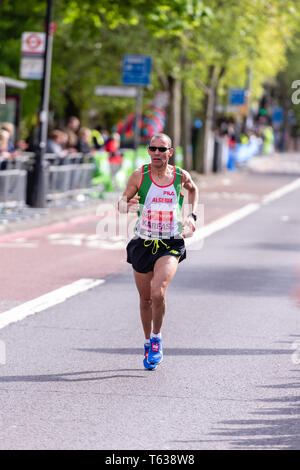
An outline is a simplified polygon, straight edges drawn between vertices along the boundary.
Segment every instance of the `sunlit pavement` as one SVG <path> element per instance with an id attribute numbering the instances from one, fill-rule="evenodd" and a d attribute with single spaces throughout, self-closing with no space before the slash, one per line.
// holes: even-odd
<path id="1" fill-rule="evenodd" d="M 68 210 L 50 209 L 44 223 L 40 220 L 27 221 L 20 224 L 11 224 L 6 232 L 0 235 L 0 248 L 1 254 L 0 269 L 3 274 L 0 289 L 0 311 L 4 311 L 12 307 L 82 278 L 103 278 L 128 268 L 125 255 L 126 240 L 113 228 L 109 238 L 99 230 L 104 217 L 108 217 L 108 222 L 112 227 L 116 219 L 115 202 L 112 198 L 106 201 L 93 202 L 92 207 L 80 207 L 77 211 L 73 208 Z M 264 196 L 296 179 L 300 174 L 300 154 L 284 154 L 270 157 L 256 157 L 249 165 L 234 172 L 204 176 L 192 173 L 200 191 L 200 204 L 199 211 L 204 218 L 199 222 L 207 224 L 251 203 L 259 202 Z M 127 235 L 129 239 L 134 225 L 131 220 L 131 227 Z"/>

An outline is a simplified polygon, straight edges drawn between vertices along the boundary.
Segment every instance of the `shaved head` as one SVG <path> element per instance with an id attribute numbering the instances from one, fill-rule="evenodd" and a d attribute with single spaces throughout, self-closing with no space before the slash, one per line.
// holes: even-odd
<path id="1" fill-rule="evenodd" d="M 170 137 L 166 134 L 162 133 L 158 133 L 153 135 L 151 136 L 153 137 L 151 137 L 149 145 L 151 145 L 152 140 L 157 138 L 159 139 L 163 139 L 167 141 L 168 142 L 168 146 L 171 147 L 172 147 L 172 141 Z"/>

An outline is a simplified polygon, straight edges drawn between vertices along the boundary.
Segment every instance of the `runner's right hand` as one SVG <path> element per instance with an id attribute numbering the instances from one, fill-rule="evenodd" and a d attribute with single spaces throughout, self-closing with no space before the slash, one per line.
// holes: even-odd
<path id="1" fill-rule="evenodd" d="M 135 213 L 138 212 L 139 206 L 139 202 L 140 196 L 136 196 L 134 197 L 128 201 L 127 206 L 127 211 L 131 213 Z"/>

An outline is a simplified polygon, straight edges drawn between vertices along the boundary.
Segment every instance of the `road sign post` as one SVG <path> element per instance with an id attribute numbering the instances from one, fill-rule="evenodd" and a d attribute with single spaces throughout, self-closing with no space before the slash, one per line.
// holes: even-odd
<path id="1" fill-rule="evenodd" d="M 6 85 L 4 81 L 0 77 L 0 104 L 6 105 Z"/>
<path id="2" fill-rule="evenodd" d="M 143 89 L 142 87 L 138 87 L 138 93 L 136 101 L 136 118 L 135 122 L 134 143 L 134 147 L 137 152 L 140 142 L 140 131 L 139 124 L 142 118 L 142 109 L 143 93 Z"/>
<path id="3" fill-rule="evenodd" d="M 46 203 L 45 172 L 44 156 L 46 151 L 48 126 L 49 102 L 50 88 L 52 53 L 53 31 L 51 24 L 51 22 L 53 7 L 53 0 L 48 0 L 47 6 L 46 23 L 46 38 L 44 58 L 41 104 L 39 117 L 40 121 L 39 140 L 39 146 L 36 153 L 35 165 L 33 179 L 32 207 L 45 207 Z"/>
<path id="4" fill-rule="evenodd" d="M 136 98 L 136 116 L 134 134 L 134 147 L 137 153 L 138 148 L 140 141 L 140 134 L 139 123 L 141 119 L 142 111 L 143 91 L 143 87 L 150 84 L 151 66 L 151 56 L 135 55 L 124 55 L 123 59 L 122 80 L 123 85 L 135 85 L 138 91 Z"/>

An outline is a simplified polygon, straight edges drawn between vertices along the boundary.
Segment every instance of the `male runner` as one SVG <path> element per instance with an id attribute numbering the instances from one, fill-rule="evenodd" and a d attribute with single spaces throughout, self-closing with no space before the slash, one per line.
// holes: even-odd
<path id="1" fill-rule="evenodd" d="M 135 229 L 135 237 L 127 244 L 127 261 L 132 264 L 136 284 L 140 297 L 140 314 L 145 337 L 143 365 L 148 370 L 154 370 L 163 358 L 161 331 L 164 316 L 166 309 L 166 291 L 170 282 L 175 274 L 179 263 L 186 258 L 185 244 L 183 237 L 190 236 L 195 232 L 197 215 L 195 214 L 198 200 L 198 191 L 188 172 L 168 163 L 174 151 L 170 137 L 161 133 L 152 136 L 148 147 L 151 163 L 144 166 L 134 171 L 129 179 L 121 200 L 118 205 L 120 212 L 137 211 L 139 216 Z M 188 191 L 188 200 L 191 210 L 184 224 L 180 221 L 180 213 L 183 201 L 182 187 Z"/>

